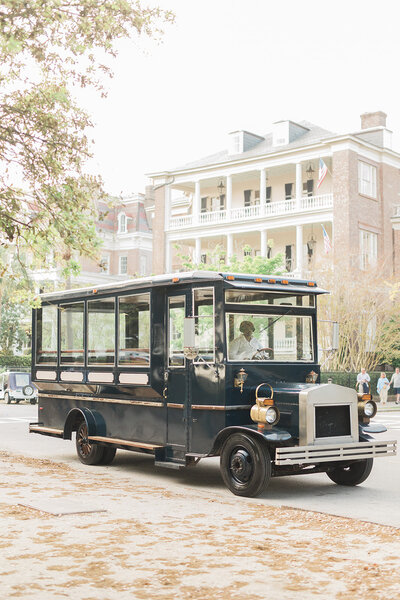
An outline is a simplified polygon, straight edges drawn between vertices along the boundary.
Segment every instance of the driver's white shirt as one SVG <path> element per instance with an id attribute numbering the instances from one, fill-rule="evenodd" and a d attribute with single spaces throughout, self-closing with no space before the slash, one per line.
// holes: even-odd
<path id="1" fill-rule="evenodd" d="M 229 358 L 236 360 L 251 360 L 254 355 L 261 347 L 260 342 L 256 338 L 252 337 L 249 342 L 245 337 L 244 334 L 242 334 L 232 341 L 229 348 Z"/>

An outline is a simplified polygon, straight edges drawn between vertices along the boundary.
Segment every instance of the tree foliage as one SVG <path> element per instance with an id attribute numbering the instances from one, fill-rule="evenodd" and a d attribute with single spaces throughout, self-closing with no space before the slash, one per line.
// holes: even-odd
<path id="1" fill-rule="evenodd" d="M 50 248 L 58 262 L 62 260 L 68 265 L 74 251 L 93 257 L 97 255 L 99 244 L 94 225 L 96 214 L 95 200 L 105 198 L 101 177 L 88 176 L 84 170 L 85 161 L 91 154 L 88 131 L 92 124 L 89 115 L 78 106 L 73 94 L 74 87 L 92 87 L 104 95 L 104 74 L 112 75 L 108 59 L 117 55 L 117 40 L 142 34 L 157 36 L 160 31 L 158 26 L 173 19 L 171 13 L 155 8 L 143 8 L 139 2 L 131 0 L 4 0 L 0 5 L 0 222 L 2 247 L 16 250 L 18 259 L 24 264 L 23 249 L 28 248 L 38 262 L 45 261 Z M 0 274 L 8 275 L 7 263 L 3 263 Z"/>
<path id="2" fill-rule="evenodd" d="M 278 253 L 275 257 L 269 259 L 264 257 L 258 256 L 253 257 L 251 253 L 251 246 L 245 245 L 242 250 L 243 259 L 239 259 L 237 255 L 232 255 L 227 261 L 226 254 L 221 245 L 217 245 L 213 251 L 208 255 L 209 261 L 205 263 L 196 264 L 189 255 L 182 254 L 180 246 L 176 244 L 177 256 L 181 262 L 182 270 L 187 271 L 194 270 L 221 271 L 225 272 L 228 271 L 236 273 L 269 274 L 280 274 L 284 271 L 283 258 L 282 254 Z"/>

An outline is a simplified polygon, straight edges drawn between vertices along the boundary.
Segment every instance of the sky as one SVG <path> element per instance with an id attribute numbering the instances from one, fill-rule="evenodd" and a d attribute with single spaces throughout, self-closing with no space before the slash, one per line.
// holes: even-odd
<path id="1" fill-rule="evenodd" d="M 172 10 L 176 16 L 175 24 L 166 26 L 161 45 L 144 37 L 119 44 L 119 57 L 113 62 L 114 78 L 107 83 L 108 97 L 102 100 L 87 92 L 81 101 L 91 113 L 93 121 L 94 157 L 88 165 L 89 171 L 103 176 L 106 191 L 113 195 L 144 192 L 148 173 L 167 170 L 226 148 L 228 132 L 243 129 L 262 135 L 270 131 L 272 122 L 284 119 L 307 120 L 337 133 L 351 132 L 360 129 L 360 114 L 381 109 L 388 114 L 387 125 L 393 132 L 393 149 L 400 151 L 400 2 L 396 0 L 337 0 L 330 2 L 309 0 L 148 0 L 145 4 Z"/>

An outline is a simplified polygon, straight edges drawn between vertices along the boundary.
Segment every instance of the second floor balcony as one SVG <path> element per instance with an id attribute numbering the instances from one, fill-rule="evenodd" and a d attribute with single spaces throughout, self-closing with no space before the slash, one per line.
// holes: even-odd
<path id="1" fill-rule="evenodd" d="M 232 208 L 227 210 L 223 208 L 218 210 L 201 212 L 195 215 L 191 214 L 173 217 L 169 219 L 169 230 L 192 228 L 247 221 L 259 220 L 303 213 L 327 211 L 333 207 L 333 193 L 327 193 L 322 195 L 306 196 L 285 200 Z"/>

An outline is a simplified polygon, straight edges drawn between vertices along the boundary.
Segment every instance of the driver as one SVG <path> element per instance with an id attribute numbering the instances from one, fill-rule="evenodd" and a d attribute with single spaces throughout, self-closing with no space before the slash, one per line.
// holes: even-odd
<path id="1" fill-rule="evenodd" d="M 231 342 L 229 350 L 230 358 L 237 360 L 252 360 L 255 356 L 257 354 L 266 350 L 273 350 L 270 348 L 263 348 L 258 340 L 252 335 L 255 330 L 254 324 L 250 321 L 243 321 L 240 325 L 239 329 L 241 334 Z"/>

